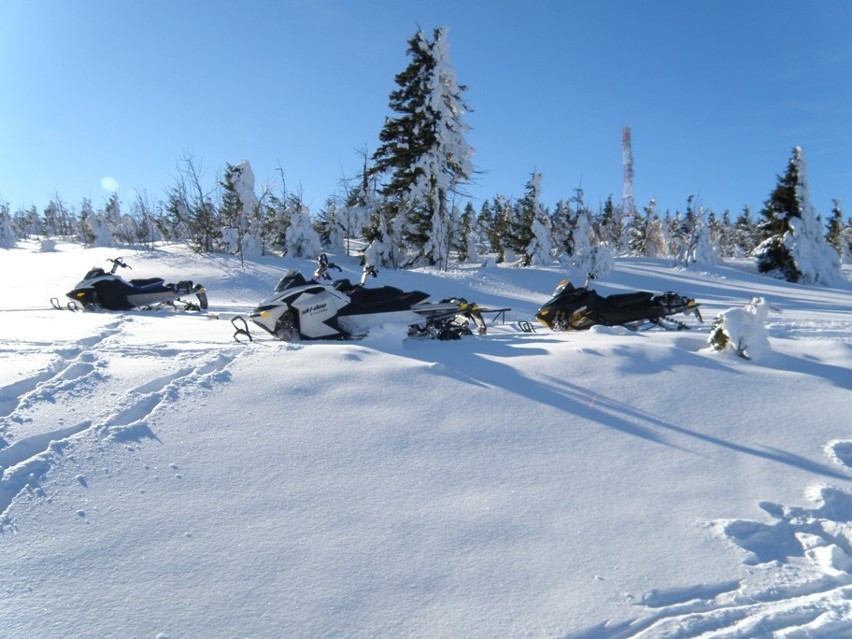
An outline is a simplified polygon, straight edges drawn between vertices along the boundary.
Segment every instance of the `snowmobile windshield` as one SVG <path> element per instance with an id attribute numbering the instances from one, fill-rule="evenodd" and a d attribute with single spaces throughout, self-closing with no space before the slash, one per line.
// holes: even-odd
<path id="1" fill-rule="evenodd" d="M 302 274 L 297 271 L 288 271 L 280 280 L 274 290 L 277 293 L 292 288 L 304 285 L 307 283 Z"/>
<path id="2" fill-rule="evenodd" d="M 105 275 L 105 271 L 101 268 L 97 267 L 93 267 L 90 271 L 88 271 L 84 277 L 84 280 L 92 279 L 98 277 Z"/>
<path id="3" fill-rule="evenodd" d="M 553 294 L 554 296 L 564 291 L 570 291 L 574 290 L 574 286 L 571 283 L 569 279 L 562 279 L 559 283 L 555 289 Z"/>

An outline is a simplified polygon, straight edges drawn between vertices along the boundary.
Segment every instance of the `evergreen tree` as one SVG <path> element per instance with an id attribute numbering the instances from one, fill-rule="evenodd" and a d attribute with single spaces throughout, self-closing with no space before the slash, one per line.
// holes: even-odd
<path id="1" fill-rule="evenodd" d="M 847 256 L 848 249 L 843 239 L 843 231 L 844 227 L 840 199 L 833 199 L 832 217 L 829 220 L 826 238 L 829 244 L 837 250 L 842 259 Z"/>
<path id="2" fill-rule="evenodd" d="M 8 203 L 0 201 L 0 249 L 9 249 L 14 247 L 17 240 L 17 237 L 12 226 L 12 217 Z"/>
<path id="3" fill-rule="evenodd" d="M 464 138 L 469 128 L 462 119 L 469 109 L 461 96 L 466 87 L 457 84 L 455 74 L 450 62 L 446 27 L 434 30 L 434 39 L 430 41 L 422 31 L 418 31 L 408 42 L 407 54 L 412 58 L 409 66 L 394 79 L 399 87 L 390 94 L 389 106 L 398 116 L 387 118 L 379 136 L 381 144 L 373 155 L 372 175 L 385 175 L 388 179 L 380 191 L 390 202 L 392 215 L 405 215 L 401 238 L 413 249 L 416 258 L 421 257 L 432 263 L 439 257 L 430 253 L 443 245 L 440 241 L 427 245 L 435 221 L 446 229 L 449 216 L 448 195 L 471 177 L 473 150 Z"/>
<path id="4" fill-rule="evenodd" d="M 504 257 L 502 239 L 504 234 L 504 230 L 498 220 L 497 214 L 498 204 L 498 200 L 501 196 L 495 197 L 493 206 L 487 200 L 483 202 L 477 217 L 477 223 L 483 234 L 484 239 L 487 240 L 489 252 L 496 253 L 498 263 L 503 261 Z"/>
<path id="5" fill-rule="evenodd" d="M 751 255 L 758 243 L 756 237 L 756 225 L 751 215 L 751 208 L 746 204 L 734 224 L 733 235 L 733 242 L 737 256 Z"/>
<path id="6" fill-rule="evenodd" d="M 189 238 L 189 225 L 190 213 L 184 185 L 176 182 L 167 192 L 167 198 L 163 206 L 163 214 L 158 221 L 158 228 L 166 240 L 173 241 L 185 240 Z"/>
<path id="7" fill-rule="evenodd" d="M 629 230 L 630 235 L 629 248 L 632 254 L 640 256 L 655 257 L 664 254 L 665 246 L 662 222 L 655 210 L 656 202 L 652 198 L 643 209 L 643 214 L 637 211 Z"/>
<path id="8" fill-rule="evenodd" d="M 245 257 L 255 258 L 263 255 L 263 229 L 264 215 L 262 206 L 255 193 L 255 178 L 249 162 L 244 160 L 238 165 L 226 164 L 225 174 L 220 183 L 221 193 L 218 216 L 221 229 L 219 243 L 222 249 L 232 255 L 239 255 L 242 265 Z"/>
<path id="9" fill-rule="evenodd" d="M 346 251 L 346 243 L 343 231 L 344 227 L 343 218 L 345 207 L 339 207 L 336 197 L 329 197 L 326 201 L 325 207 L 320 212 L 316 220 L 315 226 L 320 237 L 321 243 L 324 249 L 333 252 Z"/>
<path id="10" fill-rule="evenodd" d="M 718 226 L 718 234 L 717 238 L 720 257 L 724 258 L 737 257 L 734 231 L 730 216 L 730 211 L 726 208 L 723 213 L 722 218 Z"/>
<path id="11" fill-rule="evenodd" d="M 78 234 L 83 244 L 88 246 L 95 244 L 95 236 L 92 230 L 92 221 L 95 217 L 95 213 L 90 200 L 84 197 L 81 206 L 78 223 Z"/>
<path id="12" fill-rule="evenodd" d="M 467 202 L 464 209 L 459 217 L 458 230 L 455 236 L 455 242 L 454 247 L 460 262 L 466 262 L 478 258 L 479 230 L 477 224 L 476 212 L 471 202 Z"/>
<path id="13" fill-rule="evenodd" d="M 287 228 L 285 242 L 285 254 L 292 257 L 301 257 L 316 258 L 320 253 L 322 249 L 319 235 L 313 227 L 308 207 L 299 199 L 291 202 L 290 224 Z"/>
<path id="14" fill-rule="evenodd" d="M 759 271 L 775 275 L 792 282 L 832 284 L 839 276 L 839 255 L 826 241 L 815 211 L 810 201 L 804 158 L 801 147 L 794 147 L 785 175 L 781 177 L 761 212 L 764 220 L 758 225 L 764 239 L 755 251 Z"/>
<path id="15" fill-rule="evenodd" d="M 573 229 L 575 222 L 575 217 L 570 203 L 560 199 L 556 204 L 550 219 L 551 223 L 551 230 L 553 246 L 558 257 L 563 255 L 568 256 L 572 255 L 574 250 Z"/>
<path id="16" fill-rule="evenodd" d="M 93 212 L 90 208 L 81 219 L 81 226 L 87 239 L 93 246 L 100 247 L 113 247 L 115 239 L 105 211 L 101 210 Z"/>
<path id="17" fill-rule="evenodd" d="M 683 261 L 687 264 L 715 264 L 719 262 L 719 258 L 713 242 L 711 238 L 711 230 L 709 224 L 705 224 L 700 218 L 697 218 L 692 240 Z"/>
<path id="18" fill-rule="evenodd" d="M 505 239 L 506 246 L 516 253 L 520 258 L 522 266 L 528 266 L 532 264 L 546 264 L 552 261 L 549 233 L 549 221 L 547 212 L 540 200 L 542 174 L 533 172 L 525 187 L 525 194 L 512 208 L 512 216 L 509 222 Z"/>
<path id="19" fill-rule="evenodd" d="M 40 226 L 44 237 L 56 237 L 59 233 L 59 220 L 61 216 L 61 211 L 62 205 L 60 201 L 53 200 L 51 200 L 43 212 Z"/>
<path id="20" fill-rule="evenodd" d="M 622 222 L 619 209 L 614 205 L 612 195 L 609 195 L 600 207 L 594 221 L 596 233 L 601 240 L 614 250 L 621 251 L 623 242 L 623 231 Z"/>

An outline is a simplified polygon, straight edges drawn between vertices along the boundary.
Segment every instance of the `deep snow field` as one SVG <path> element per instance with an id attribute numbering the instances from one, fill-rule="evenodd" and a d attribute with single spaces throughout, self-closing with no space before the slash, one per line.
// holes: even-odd
<path id="1" fill-rule="evenodd" d="M 852 637 L 852 270 L 847 264 L 841 288 L 805 287 L 758 276 L 751 261 L 684 269 L 664 260 L 623 258 L 596 286 L 601 293 L 673 290 L 700 300 L 706 324 L 676 332 L 599 328 L 583 333 L 519 332 L 515 323 L 530 319 L 567 271 L 562 267 L 518 269 L 476 265 L 443 272 L 383 270 L 369 285 L 386 284 L 513 309 L 486 334 L 451 342 L 404 339 L 404 327 L 384 327 L 360 341 L 283 343 L 261 336 L 252 344 L 234 342 L 229 321 L 173 312 L 75 313 L 51 309 L 49 298 L 63 297 L 89 268 L 121 254 L 134 269 L 128 276 L 194 280 L 207 286 L 211 314 L 247 311 L 269 293 L 286 267 L 312 273 L 311 261 L 270 257 L 245 263 L 224 255 L 197 256 L 183 248 L 91 249 L 64 243 L 45 253 L 35 241 L 0 252 L 3 287 L 0 317 L 0 636 L 7 638 L 463 637 L 467 638 Z M 747 302 L 761 294 L 777 309 L 766 320 L 771 350 L 752 362 L 706 348 L 710 322 L 721 311 Z M 332 256 L 351 280 L 360 277 L 356 258 Z"/>

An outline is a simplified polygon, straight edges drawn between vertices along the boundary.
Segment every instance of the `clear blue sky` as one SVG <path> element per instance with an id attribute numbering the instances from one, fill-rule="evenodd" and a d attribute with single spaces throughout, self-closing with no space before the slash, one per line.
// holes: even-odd
<path id="1" fill-rule="evenodd" d="M 635 197 L 639 207 L 655 197 L 660 211 L 682 209 L 691 194 L 706 208 L 738 214 L 747 203 L 757 212 L 784 170 L 793 145 L 803 146 L 808 163 L 812 199 L 819 213 L 828 216 L 833 198 L 842 198 L 847 218 L 852 210 L 852 7 L 850 0 L 581 1 L 561 0 L 372 0 L 0 0 L 0 198 L 15 209 L 35 204 L 41 211 L 55 194 L 77 209 L 83 196 L 102 206 L 113 187 L 127 204 L 138 190 L 160 200 L 175 179 L 180 158 L 190 153 L 212 186 L 226 165 L 249 159 L 259 184 L 275 180 L 280 166 L 290 191 L 299 191 L 316 212 L 342 180 L 360 170 L 359 150 L 375 150 L 396 74 L 407 66 L 406 43 L 419 27 L 428 32 L 448 24 L 452 63 L 460 83 L 466 85 L 478 181 L 468 189 L 476 205 L 495 194 L 519 197 L 533 169 L 544 174 L 543 199 L 549 205 L 569 197 L 580 184 L 593 207 L 610 194 L 620 201 L 622 186 L 620 134 L 624 125 L 632 128 L 635 165 Z"/>

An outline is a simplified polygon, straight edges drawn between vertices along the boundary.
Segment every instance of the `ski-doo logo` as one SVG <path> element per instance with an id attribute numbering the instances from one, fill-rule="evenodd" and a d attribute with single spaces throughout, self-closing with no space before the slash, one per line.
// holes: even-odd
<path id="1" fill-rule="evenodd" d="M 328 303 L 322 303 L 303 309 L 301 313 L 303 315 L 310 314 L 322 311 L 326 309 Z"/>

